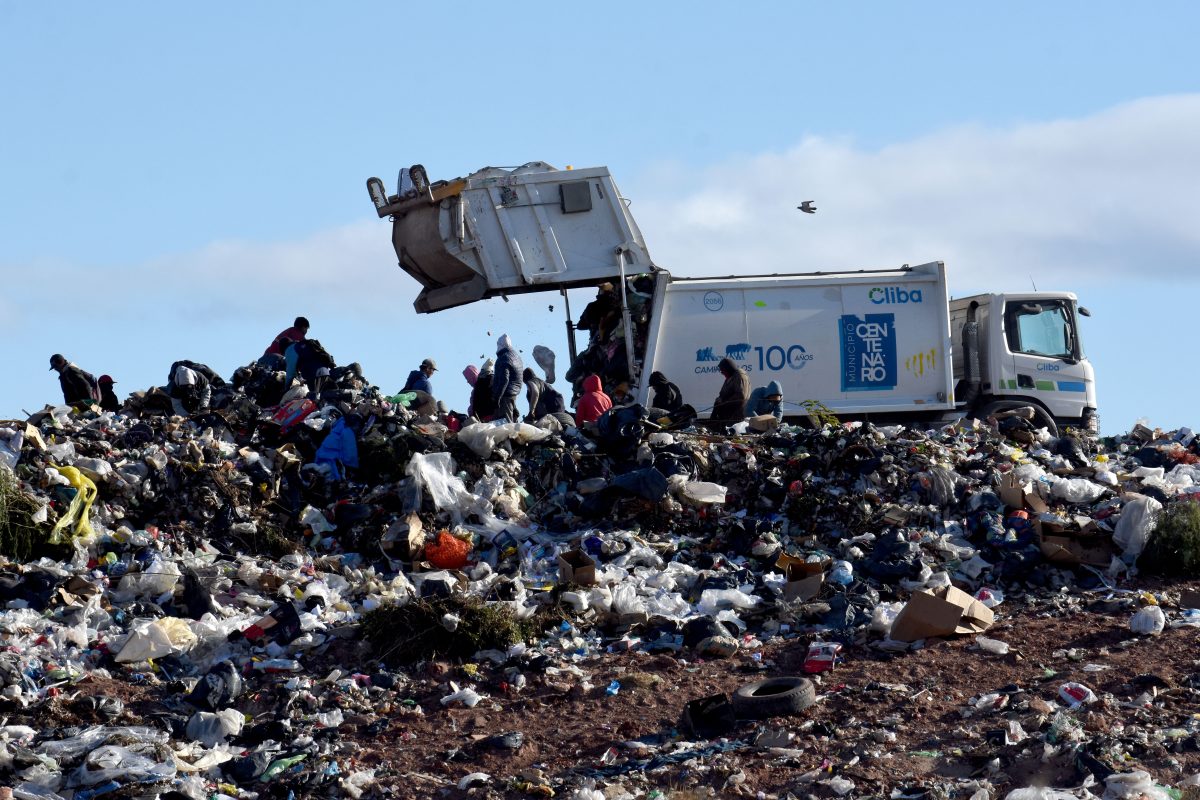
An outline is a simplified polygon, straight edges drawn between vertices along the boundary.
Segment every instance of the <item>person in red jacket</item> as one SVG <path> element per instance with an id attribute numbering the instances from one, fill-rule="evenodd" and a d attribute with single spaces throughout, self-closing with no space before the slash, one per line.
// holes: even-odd
<path id="1" fill-rule="evenodd" d="M 577 425 L 582 427 L 586 422 L 594 422 L 606 411 L 612 407 L 612 401 L 603 391 L 601 380 L 598 375 L 592 374 L 585 378 L 583 382 L 584 393 L 579 399 L 576 405 L 576 419 Z"/>
<path id="2" fill-rule="evenodd" d="M 264 357 L 273 355 L 284 356 L 287 347 L 291 344 L 305 339 L 310 327 L 309 322 L 305 317 L 300 316 L 295 319 L 292 327 L 286 329 L 278 334 L 263 354 Z"/>

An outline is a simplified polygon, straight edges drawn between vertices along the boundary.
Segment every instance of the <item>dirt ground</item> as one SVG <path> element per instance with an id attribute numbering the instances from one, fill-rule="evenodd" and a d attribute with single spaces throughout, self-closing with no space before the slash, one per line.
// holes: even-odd
<path id="1" fill-rule="evenodd" d="M 1157 637 L 1135 637 L 1129 630 L 1132 597 L 1109 599 L 1065 593 L 1027 602 L 1011 615 L 1002 605 L 988 636 L 1007 642 L 1012 650 L 1003 656 L 980 652 L 972 637 L 930 641 L 922 649 L 894 655 L 864 645 L 846 649 L 844 664 L 817 677 L 818 704 L 800 716 L 739 724 L 721 740 L 698 740 L 680 727 L 685 702 L 725 691 L 765 676 L 800 675 L 810 636 L 798 635 L 722 661 L 637 653 L 611 654 L 578 662 L 594 688 L 584 691 L 573 676 L 529 676 L 529 685 L 517 695 L 484 680 L 477 687 L 492 696 L 473 709 L 445 709 L 438 701 L 448 691 L 444 681 L 425 684 L 431 691 L 414 697 L 424 714 L 400 718 L 376 737 L 360 739 L 359 761 L 393 774 L 382 781 L 405 797 L 530 796 L 523 772 L 564 797 L 585 778 L 618 797 L 620 788 L 637 796 L 687 797 L 700 796 L 835 796 L 834 787 L 820 782 L 838 776 L 854 783 L 851 796 L 888 795 L 899 788 L 908 796 L 942 796 L 975 780 L 987 780 L 999 794 L 1028 785 L 1079 786 L 1086 776 L 1143 769 L 1168 786 L 1200 770 L 1200 666 L 1197 628 L 1169 629 Z M 1098 701 L 1064 717 L 1079 720 L 1084 748 L 1072 747 L 1069 730 L 1048 747 L 1042 740 L 1065 705 L 1057 700 L 1059 688 L 1068 681 L 1083 683 L 1098 695 Z M 1007 693 L 1007 705 L 963 714 L 974 697 L 995 692 Z M 457 782 L 473 771 L 490 774 L 493 783 L 463 792 Z M 516 751 L 497 747 L 491 737 L 518 730 L 525 739 Z M 1029 737 L 1006 744 L 1005 730 L 1015 720 Z M 616 696 L 604 692 L 612 679 L 622 683 Z M 698 749 L 696 758 L 671 754 Z"/>
<path id="2" fill-rule="evenodd" d="M 737 657 L 706 661 L 687 654 L 610 653 L 577 661 L 583 676 L 524 668 L 527 684 L 517 692 L 499 669 L 432 662 L 417 666 L 395 690 L 362 697 L 345 705 L 346 720 L 329 746 L 343 771 L 376 769 L 379 794 L 404 798 L 569 797 L 578 786 L 593 786 L 609 797 L 804 797 L 869 796 L 920 798 L 969 797 L 983 785 L 993 798 L 1028 785 L 1073 787 L 1111 771 L 1148 770 L 1161 785 L 1174 785 L 1200 768 L 1200 630 L 1170 627 L 1158 637 L 1137 637 L 1129 631 L 1129 618 L 1140 602 L 1132 593 L 1109 596 L 1062 591 L 1002 604 L 987 635 L 1011 645 L 1006 656 L 982 652 L 971 637 L 928 641 L 923 648 L 894 655 L 867 644 L 847 647 L 838 668 L 814 677 L 819 702 L 798 716 L 739 723 L 716 740 L 697 737 L 680 724 L 685 703 L 768 676 L 799 675 L 811 635 L 795 634 L 759 645 L 751 638 Z M 121 679 L 89 678 L 75 688 L 81 693 L 121 697 L 126 710 L 113 724 L 149 723 L 178 702 L 178 686 L 137 686 Z M 43 727 L 100 722 L 73 697 L 42 707 L 35 717 Z M 1067 681 L 1083 683 L 1099 696 L 1096 702 L 1070 713 L 1056 697 Z M 342 652 L 306 662 L 310 676 L 365 655 L 363 643 L 347 641 Z M 444 707 L 450 680 L 489 696 L 473 708 Z M 461 779 L 478 771 L 491 780 L 460 790 Z M 1002 695 L 976 710 L 971 703 L 989 692 Z M 1184 585 L 1150 586 L 1173 596 Z M 621 685 L 615 695 L 605 691 L 613 680 Z M 273 693 L 262 692 L 264 713 Z"/>

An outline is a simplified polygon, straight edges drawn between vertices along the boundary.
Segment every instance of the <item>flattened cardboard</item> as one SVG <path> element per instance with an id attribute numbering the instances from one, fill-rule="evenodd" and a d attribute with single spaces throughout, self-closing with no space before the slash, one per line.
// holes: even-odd
<path id="1" fill-rule="evenodd" d="M 890 635 L 893 640 L 909 642 L 927 638 L 964 634 L 980 633 L 990 627 L 995 618 L 992 610 L 968 594 L 950 585 L 932 592 L 916 591 L 894 621 Z"/>
<path id="2" fill-rule="evenodd" d="M 1107 567 L 1111 564 L 1115 551 L 1110 541 L 1100 536 L 1065 535 L 1066 531 L 1053 531 L 1044 529 L 1039 531 L 1039 542 L 1043 555 L 1049 562 L 1066 566 L 1085 565 L 1101 567 Z"/>
<path id="3" fill-rule="evenodd" d="M 783 591 L 785 600 L 810 600 L 818 596 L 824 583 L 824 576 L 831 563 L 828 559 L 818 562 L 809 562 L 799 558 L 785 554 L 780 554 L 775 566 L 785 574 L 786 581 Z"/>
<path id="4" fill-rule="evenodd" d="M 1180 596 L 1180 607 L 1186 609 L 1195 609 L 1200 608 L 1200 591 L 1192 590 L 1183 590 Z"/>
<path id="5" fill-rule="evenodd" d="M 561 553 L 557 559 L 559 574 L 559 582 L 584 586 L 591 586 L 596 584 L 596 565 L 592 558 L 586 553 L 577 549 Z"/>
<path id="6" fill-rule="evenodd" d="M 1027 491 L 1025 487 L 1013 473 L 1009 472 L 1002 477 L 999 489 L 999 495 L 1009 508 L 1021 510 L 1027 508 L 1039 514 L 1048 511 L 1048 506 L 1036 492 Z"/>

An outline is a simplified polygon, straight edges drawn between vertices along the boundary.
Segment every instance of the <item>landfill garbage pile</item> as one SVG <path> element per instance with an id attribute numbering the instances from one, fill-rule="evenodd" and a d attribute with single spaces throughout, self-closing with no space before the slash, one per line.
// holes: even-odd
<path id="1" fill-rule="evenodd" d="M 51 407 L 22 422 L 0 423 L 0 634 L 0 783 L 22 798 L 391 796 L 636 797 L 744 796 L 1039 797 L 1044 796 L 1165 797 L 1200 768 L 1200 670 L 1172 653 L 1194 651 L 1200 596 L 1185 584 L 1200 547 L 1200 465 L 1192 432 L 1135 431 L 1103 441 L 1033 430 L 1019 415 L 928 430 L 857 423 L 785 426 L 761 434 L 659 429 L 638 406 L 613 408 L 586 432 L 553 415 L 536 423 L 470 423 L 456 431 L 369 386 L 357 369 L 342 372 L 319 394 L 271 389 L 270 406 L 244 373 L 202 415 L 184 416 L 167 398 L 133 397 L 119 414 Z M 1149 562 L 1172 582 L 1139 576 Z"/>

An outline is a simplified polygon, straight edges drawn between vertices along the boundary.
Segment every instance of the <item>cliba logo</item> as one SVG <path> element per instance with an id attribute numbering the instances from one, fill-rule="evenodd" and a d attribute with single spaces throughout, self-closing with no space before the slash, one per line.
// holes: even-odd
<path id="1" fill-rule="evenodd" d="M 1060 365 L 1053 363 L 1041 363 L 1037 365 L 1037 371 L 1050 372 L 1056 372 L 1060 371 Z"/>
<path id="2" fill-rule="evenodd" d="M 890 304 L 922 303 L 922 290 L 918 289 L 909 290 L 899 287 L 874 287 L 869 290 L 868 295 L 870 302 L 877 305 Z"/>

